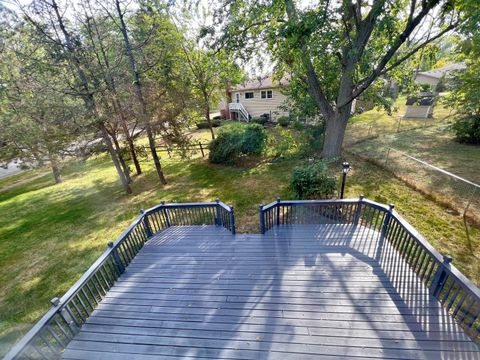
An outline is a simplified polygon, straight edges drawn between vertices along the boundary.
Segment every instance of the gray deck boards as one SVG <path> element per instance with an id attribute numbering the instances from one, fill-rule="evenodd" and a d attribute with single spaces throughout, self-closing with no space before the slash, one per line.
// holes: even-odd
<path id="1" fill-rule="evenodd" d="M 479 347 L 469 339 L 390 246 L 381 239 L 379 234 L 364 228 L 347 225 L 296 226 L 280 226 L 262 235 L 248 234 L 232 235 L 225 229 L 212 226 L 194 226 L 172 227 L 158 234 L 146 244 L 66 349 L 63 359 L 121 359 L 196 358 L 219 359 L 342 359 L 346 358 L 387 359 L 480 359 Z"/>

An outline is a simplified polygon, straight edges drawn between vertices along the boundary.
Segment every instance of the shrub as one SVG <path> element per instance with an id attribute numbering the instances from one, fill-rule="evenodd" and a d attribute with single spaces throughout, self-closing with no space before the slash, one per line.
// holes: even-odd
<path id="1" fill-rule="evenodd" d="M 454 124 L 452 128 L 455 133 L 456 140 L 461 143 L 480 145 L 480 114 L 475 116 L 468 116 L 458 119 Z"/>
<path id="2" fill-rule="evenodd" d="M 216 139 L 211 141 L 209 145 L 209 159 L 211 163 L 231 164 L 235 162 L 240 155 L 259 155 L 264 149 L 266 141 L 266 133 L 262 126 L 255 124 L 242 125 L 238 124 L 231 124 L 233 125 L 223 127 Z"/>
<path id="3" fill-rule="evenodd" d="M 248 155 L 259 155 L 264 150 L 266 142 L 267 135 L 263 127 L 257 124 L 251 124 L 246 126 L 242 137 L 242 144 L 241 153 Z"/>
<path id="4" fill-rule="evenodd" d="M 331 198 L 335 195 L 336 189 L 336 182 L 335 178 L 328 174 L 327 166 L 324 161 L 320 161 L 311 163 L 301 167 L 294 168 L 292 175 L 291 186 L 297 199 L 324 199 Z"/>
<path id="5" fill-rule="evenodd" d="M 209 125 L 207 121 L 203 121 L 201 122 L 197 122 L 196 125 L 198 129 L 208 129 L 209 127 Z M 215 120 L 211 120 L 212 126 L 213 127 L 218 127 L 222 125 L 222 122 L 218 119 L 213 119 Z"/>
<path id="6" fill-rule="evenodd" d="M 304 124 L 297 120 L 296 120 L 292 122 L 292 128 L 298 131 L 300 131 L 304 129 Z"/>
<path id="7" fill-rule="evenodd" d="M 289 125 L 290 121 L 289 117 L 285 116 L 280 116 L 277 121 L 279 125 L 283 127 L 287 127 Z"/>
<path id="8" fill-rule="evenodd" d="M 267 123 L 267 119 L 268 118 L 260 116 L 262 117 L 253 117 L 251 120 L 251 122 L 262 125 L 265 125 Z"/>

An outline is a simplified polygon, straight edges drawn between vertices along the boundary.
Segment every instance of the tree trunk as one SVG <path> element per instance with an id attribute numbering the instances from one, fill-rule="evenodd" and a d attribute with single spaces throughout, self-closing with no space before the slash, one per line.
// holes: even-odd
<path id="1" fill-rule="evenodd" d="M 333 116 L 326 118 L 326 127 L 322 152 L 322 156 L 327 159 L 336 158 L 340 158 L 342 149 L 342 144 L 344 139 L 346 127 L 348 120 L 350 116 L 351 105 L 346 105 L 348 106 L 343 107 L 334 113 Z"/>
<path id="2" fill-rule="evenodd" d="M 121 10 L 119 0 L 115 0 L 116 8 L 119 20 L 120 20 L 120 28 L 124 41 L 125 49 L 130 65 L 130 70 L 132 74 L 136 97 L 140 105 L 141 115 L 141 121 L 145 126 L 149 143 L 149 146 L 158 176 L 162 184 L 167 184 L 166 180 L 162 170 L 160 160 L 157 153 L 156 148 L 155 140 L 151 126 L 151 125 L 147 117 L 148 116 L 141 86 L 139 73 L 137 69 L 135 60 L 130 42 L 127 31 L 127 28 L 124 19 L 124 14 Z"/>
<path id="3" fill-rule="evenodd" d="M 140 175 L 142 172 L 136 152 L 133 140 L 131 136 L 130 135 L 129 130 L 127 124 L 125 120 L 122 115 L 121 124 L 122 128 L 125 135 L 130 154 L 136 170 L 136 175 Z"/>
<path id="4" fill-rule="evenodd" d="M 50 156 L 49 159 L 53 175 L 55 183 L 58 184 L 62 183 L 63 180 L 62 179 L 61 174 L 59 168 L 58 162 L 54 158 Z"/>
<path id="5" fill-rule="evenodd" d="M 156 148 L 154 136 L 149 122 L 147 122 L 146 125 L 146 129 L 147 135 L 149 142 L 149 146 L 154 162 L 157 173 L 159 177 L 160 181 L 163 185 L 167 184 L 167 182 L 162 169 L 161 165 L 160 160 L 157 153 Z"/>
<path id="6" fill-rule="evenodd" d="M 131 194 L 132 192 L 131 188 L 125 175 L 122 170 L 121 166 L 111 140 L 103 122 L 100 122 L 98 125 L 102 133 L 102 137 L 107 147 L 109 153 L 116 169 L 121 182 L 124 189 L 127 194 Z"/>
<path id="7" fill-rule="evenodd" d="M 130 170 L 124 159 L 124 158 L 122 154 L 122 150 L 118 142 L 118 140 L 114 134 L 112 134 L 111 138 L 112 138 L 118 158 L 122 167 L 123 171 L 128 182 L 130 184 L 133 182 L 130 176 Z"/>
<path id="8" fill-rule="evenodd" d="M 205 114 L 207 122 L 208 123 L 211 134 L 212 140 L 216 139 L 215 138 L 214 130 L 213 129 L 213 125 L 210 118 L 210 108 L 208 104 L 207 103 L 205 110 Z"/>

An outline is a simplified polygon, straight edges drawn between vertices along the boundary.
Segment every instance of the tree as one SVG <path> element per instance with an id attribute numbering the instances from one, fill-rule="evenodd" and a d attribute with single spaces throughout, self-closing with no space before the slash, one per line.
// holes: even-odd
<path id="1" fill-rule="evenodd" d="M 140 121 L 144 126 L 148 137 L 150 151 L 154 162 L 157 174 L 162 184 L 166 184 L 167 182 L 163 172 L 160 160 L 156 150 L 156 145 L 153 130 L 151 125 L 143 92 L 143 88 L 137 62 L 131 42 L 127 25 L 125 19 L 125 8 L 121 5 L 120 0 L 114 0 L 115 12 L 110 12 L 106 7 L 105 9 L 111 18 L 116 24 L 120 32 L 121 32 L 124 43 L 124 50 L 129 62 L 130 72 L 133 82 L 136 98 L 140 107 L 139 111 Z M 152 32 L 155 30 L 156 24 L 153 23 Z M 149 9 L 149 5 L 147 3 L 147 10 Z"/>
<path id="2" fill-rule="evenodd" d="M 243 78 L 243 73 L 237 64 L 224 51 L 216 52 L 209 50 L 197 49 L 191 44 L 182 46 L 192 77 L 192 85 L 195 91 L 194 95 L 198 98 L 210 130 L 212 139 L 215 139 L 212 122 L 210 116 L 211 108 L 212 104 L 218 103 L 222 90 L 229 90 L 225 88 L 239 83 Z"/>
<path id="3" fill-rule="evenodd" d="M 87 115 L 99 131 L 106 146 L 124 189 L 128 195 L 132 192 L 127 178 L 122 169 L 119 159 L 105 125 L 105 120 L 101 117 L 95 96 L 95 90 L 93 84 L 97 84 L 94 78 L 87 76 L 87 70 L 90 64 L 87 54 L 83 52 L 81 40 L 78 36 L 74 36 L 71 30 L 67 29 L 67 21 L 63 16 L 64 12 L 59 7 L 56 0 L 37 0 L 27 9 L 23 8 L 23 13 L 26 20 L 36 32 L 39 42 L 49 46 L 49 65 L 63 67 L 71 74 L 73 81 L 64 84 L 65 87 L 70 87 L 69 93 L 83 100 Z"/>
<path id="4" fill-rule="evenodd" d="M 128 176 L 128 169 L 123 158 L 117 137 L 119 124 L 125 138 L 129 152 L 135 167 L 137 176 L 142 173 L 141 167 L 135 149 L 133 134 L 129 128 L 129 121 L 127 120 L 126 111 L 119 92 L 117 77 L 123 77 L 126 75 L 121 71 L 124 67 L 123 61 L 119 47 L 120 39 L 115 36 L 114 25 L 101 16 L 101 9 L 94 9 L 91 1 L 89 0 L 80 3 L 83 11 L 77 16 L 82 23 L 86 39 L 90 45 L 89 49 L 94 52 L 99 74 L 103 79 L 107 91 L 106 95 L 109 99 L 113 113 L 116 117 L 118 121 L 113 123 L 109 131 L 115 146 L 126 175 Z"/>
<path id="5" fill-rule="evenodd" d="M 396 0 L 392 1 L 378 0 L 369 1 L 355 0 L 332 1 L 320 0 L 316 6 L 301 8 L 293 0 L 256 2 L 252 1 L 224 1 L 214 18 L 223 19 L 222 28 L 223 36 L 217 37 L 216 47 L 244 48 L 238 56 L 250 57 L 252 52 L 247 50 L 262 44 L 269 50 L 276 62 L 277 72 L 288 73 L 300 83 L 312 99 L 326 123 L 326 133 L 322 156 L 329 158 L 340 156 L 347 122 L 351 115 L 352 101 L 376 84 L 378 79 L 391 73 L 419 51 L 457 27 L 464 20 L 459 12 L 460 6 L 455 7 L 450 0 Z M 205 32 L 212 34 L 213 28 Z"/>
<path id="6" fill-rule="evenodd" d="M 7 163 L 13 160 L 21 160 L 24 165 L 34 167 L 49 163 L 56 183 L 62 182 L 60 170 L 61 160 L 66 153 L 70 153 L 74 141 L 78 136 L 78 130 L 81 125 L 83 116 L 80 105 L 76 100 L 66 96 L 62 96 L 53 90 L 53 85 L 60 74 L 58 69 L 43 65 L 47 60 L 45 49 L 31 42 L 32 35 L 31 31 L 16 19 L 10 22 L 4 18 L 0 39 L 3 45 L 0 54 L 0 121 L 2 150 L 0 160 Z"/>

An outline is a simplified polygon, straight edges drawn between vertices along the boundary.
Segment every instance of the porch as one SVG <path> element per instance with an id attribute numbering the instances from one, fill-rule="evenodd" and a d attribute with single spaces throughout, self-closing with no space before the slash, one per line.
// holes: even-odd
<path id="1" fill-rule="evenodd" d="M 480 304 L 477 288 L 444 259 L 391 208 L 365 199 L 333 201 L 277 201 L 260 208 L 260 225 L 262 234 L 235 234 L 233 210 L 220 202 L 204 204 L 165 204 L 147 211 L 111 247 L 107 255 L 56 304 L 52 311 L 10 358 L 50 358 L 56 355 L 65 359 L 152 359 L 161 357 L 231 359 L 331 359 L 348 358 L 411 359 L 480 359 L 478 344 Z"/>

